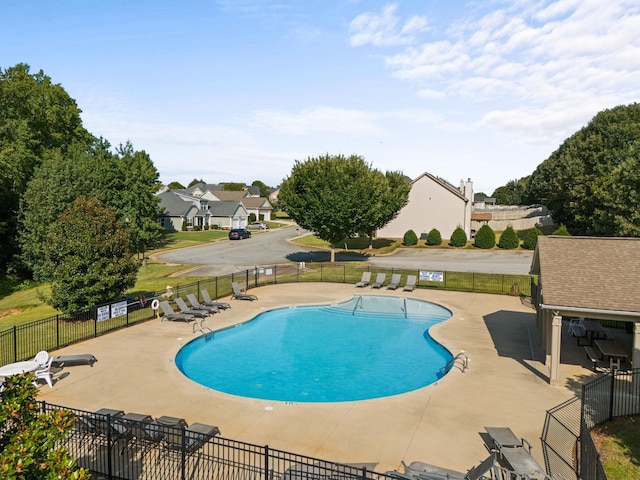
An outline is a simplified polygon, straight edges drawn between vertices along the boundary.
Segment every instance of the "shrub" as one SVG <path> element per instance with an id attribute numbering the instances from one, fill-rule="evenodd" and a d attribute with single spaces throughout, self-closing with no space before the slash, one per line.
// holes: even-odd
<path id="1" fill-rule="evenodd" d="M 440 232 L 436 229 L 434 228 L 428 233 L 426 241 L 426 244 L 432 246 L 437 246 L 441 245 L 442 241 L 442 238 Z"/>
<path id="2" fill-rule="evenodd" d="M 187 225 L 185 221 L 182 222 L 181 230 L 183 231 L 187 231 Z"/>
<path id="3" fill-rule="evenodd" d="M 209 230 L 209 226 L 210 225 L 206 224 L 205 223 L 204 228 L 205 231 Z"/>
<path id="4" fill-rule="evenodd" d="M 553 235 L 560 236 L 571 236 L 571 235 L 564 224 L 560 224 L 560 225 L 553 233 Z"/>
<path id="5" fill-rule="evenodd" d="M 534 227 L 528 231 L 523 242 L 522 247 L 529 250 L 534 250 L 537 244 L 538 236 L 542 235 L 542 231 L 536 227 Z"/>
<path id="6" fill-rule="evenodd" d="M 418 238 L 416 234 L 413 230 L 409 230 L 404 234 L 403 239 L 403 244 L 408 246 L 412 246 L 417 244 L 418 242 Z"/>
<path id="7" fill-rule="evenodd" d="M 201 229 L 202 228 L 198 225 L 196 225 L 193 227 L 193 231 L 200 231 Z"/>
<path id="8" fill-rule="evenodd" d="M 451 236 L 450 240 L 449 245 L 455 247 L 462 247 L 466 246 L 467 240 L 467 236 L 463 229 L 459 225 L 454 231 Z"/>
<path id="9" fill-rule="evenodd" d="M 505 231 L 501 235 L 498 245 L 500 248 L 507 249 L 514 249 L 518 247 L 520 243 L 520 241 L 515 231 L 510 224 Z"/>
<path id="10" fill-rule="evenodd" d="M 252 223 L 256 221 L 256 214 L 254 213 L 250 213 L 248 217 L 248 223 Z"/>
<path id="11" fill-rule="evenodd" d="M 483 224 L 476 234 L 474 244 L 476 247 L 484 249 L 490 249 L 494 247 L 496 243 L 495 238 L 495 233 L 491 227 L 487 224 Z"/>

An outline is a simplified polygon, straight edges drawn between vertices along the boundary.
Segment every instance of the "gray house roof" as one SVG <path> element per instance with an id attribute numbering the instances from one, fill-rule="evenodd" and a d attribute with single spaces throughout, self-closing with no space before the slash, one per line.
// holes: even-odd
<path id="1" fill-rule="evenodd" d="M 242 203 L 238 201 L 209 201 L 188 195 L 184 191 L 178 190 L 173 190 L 159 194 L 160 201 L 161 215 L 173 217 L 185 217 L 191 209 L 197 209 L 195 216 L 205 216 L 210 215 L 216 217 L 233 217 L 239 210 L 244 210 Z M 206 209 L 201 208 L 202 205 L 208 206 Z"/>
<path id="2" fill-rule="evenodd" d="M 640 238 L 569 237 L 559 236 L 539 236 L 532 263 L 531 274 L 539 274 L 542 293 L 542 302 L 550 307 L 567 307 L 622 312 L 640 312 L 640 243 Z"/>
<path id="3" fill-rule="evenodd" d="M 157 195 L 160 199 L 159 206 L 161 211 L 161 215 L 166 216 L 171 216 L 184 217 L 193 204 L 184 200 L 177 195 L 175 191 L 170 190 Z"/>

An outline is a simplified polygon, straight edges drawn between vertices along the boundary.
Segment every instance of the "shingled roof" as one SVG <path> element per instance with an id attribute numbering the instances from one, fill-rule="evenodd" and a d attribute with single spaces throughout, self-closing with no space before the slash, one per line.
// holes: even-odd
<path id="1" fill-rule="evenodd" d="M 561 236 L 540 236 L 532 262 L 531 273 L 539 275 L 542 292 L 542 303 L 547 306 L 551 306 L 614 311 L 619 312 L 640 312 L 640 238 L 569 237 Z"/>

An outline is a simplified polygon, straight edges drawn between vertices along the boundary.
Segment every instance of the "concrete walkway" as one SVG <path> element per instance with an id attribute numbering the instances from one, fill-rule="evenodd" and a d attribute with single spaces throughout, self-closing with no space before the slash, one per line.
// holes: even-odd
<path id="1" fill-rule="evenodd" d="M 192 325 L 155 320 L 62 349 L 54 354 L 92 353 L 100 360 L 93 366 L 66 367 L 54 377 L 54 387 L 42 386 L 40 399 L 50 403 L 92 411 L 105 407 L 156 416 L 169 415 L 219 426 L 223 437 L 339 462 L 375 462 L 377 472 L 400 468 L 400 462 L 423 461 L 464 472 L 487 456 L 481 436 L 484 426 L 508 426 L 520 437 L 526 438 L 535 446 L 533 454 L 544 465 L 539 439 L 547 410 L 574 396 L 582 383 L 594 375 L 569 336 L 563 358 L 561 385 L 551 386 L 546 382 L 547 371 L 542 363 L 533 310 L 521 303 L 519 298 L 494 295 L 437 291 L 420 289 L 405 295 L 442 304 L 453 312 L 452 318 L 432 328 L 431 334 L 454 354 L 464 349 L 472 361 L 466 373 L 456 368 L 435 384 L 410 393 L 366 401 L 331 403 L 289 403 L 242 398 L 214 391 L 196 384 L 181 374 L 174 365 L 174 358 L 179 349 L 194 337 Z M 244 321 L 265 310 L 288 305 L 333 303 L 350 299 L 355 294 L 395 294 L 384 290 L 356 289 L 352 285 L 301 283 L 268 286 L 250 290 L 260 298 L 255 302 L 231 300 L 232 308 L 208 319 L 215 329 Z"/>

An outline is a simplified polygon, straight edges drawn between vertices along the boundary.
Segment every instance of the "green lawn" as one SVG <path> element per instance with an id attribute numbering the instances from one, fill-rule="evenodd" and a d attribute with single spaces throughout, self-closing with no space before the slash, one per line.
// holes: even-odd
<path id="1" fill-rule="evenodd" d="M 603 423 L 592 430 L 592 437 L 601 456 L 601 460 L 608 480 L 624 480 L 636 478 L 640 478 L 640 416 L 618 417 L 611 421 Z"/>

